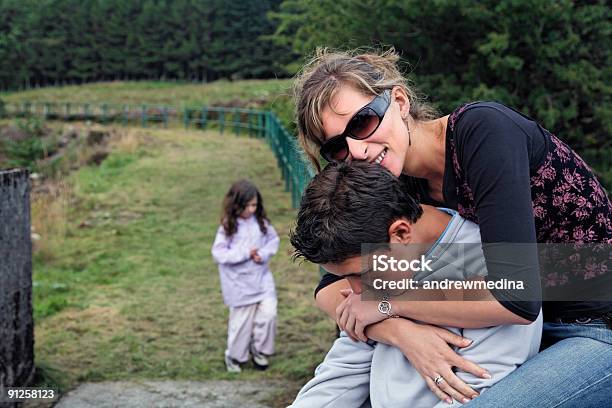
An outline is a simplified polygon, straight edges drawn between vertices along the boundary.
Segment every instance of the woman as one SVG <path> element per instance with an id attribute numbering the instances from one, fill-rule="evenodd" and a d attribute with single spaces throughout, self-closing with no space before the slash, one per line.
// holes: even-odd
<path id="1" fill-rule="evenodd" d="M 397 68 L 398 57 L 392 50 L 382 54 L 360 54 L 323 52 L 306 65 L 295 84 L 298 132 L 301 145 L 315 166 L 319 167 L 319 154 L 329 161 L 364 160 L 382 165 L 398 176 L 405 177 L 422 203 L 457 209 L 462 216 L 479 223 L 490 278 L 515 277 L 517 271 L 526 272 L 532 288 L 539 293 L 539 270 L 535 245 L 529 246 L 520 258 L 497 254 L 485 245 L 497 243 L 612 243 L 611 204 L 596 176 L 576 153 L 531 119 L 499 103 L 483 102 L 462 105 L 448 116 L 436 117 L 432 109 L 420 101 L 409 87 Z M 542 303 L 545 319 L 542 352 L 474 401 L 469 406 L 596 406 L 612 397 L 612 302 L 576 301 Z M 504 291 L 491 291 L 492 301 L 477 307 L 468 302 L 433 308 L 426 302 L 412 302 L 404 315 L 410 319 L 390 319 L 368 326 L 367 337 L 399 347 L 441 400 L 474 398 L 477 394 L 454 375 L 454 367 L 482 376 L 487 375 L 481 368 L 458 357 L 449 345 L 466 346 L 462 341 L 435 325 L 463 327 L 483 327 L 500 324 L 527 324 L 536 318 L 541 305 L 537 298 L 519 299 Z M 368 314 L 367 309 L 376 306 L 361 304 L 356 294 L 348 294 L 346 281 L 325 275 L 316 291 L 317 305 L 354 336 L 354 320 Z M 606 286 L 610 275 L 603 270 L 596 274 L 551 273 L 545 277 L 544 286 L 561 288 L 566 291 L 580 290 L 587 280 Z"/>

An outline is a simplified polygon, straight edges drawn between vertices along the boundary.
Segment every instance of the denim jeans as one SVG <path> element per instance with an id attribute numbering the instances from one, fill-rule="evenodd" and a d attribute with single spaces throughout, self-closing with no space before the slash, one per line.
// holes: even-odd
<path id="1" fill-rule="evenodd" d="M 470 408 L 493 407 L 502 407 L 507 408 L 516 407 L 561 408 L 578 407 L 582 408 L 610 406 L 612 399 L 612 329 L 608 328 L 603 319 L 595 319 L 587 323 L 544 323 L 542 343 L 543 350 L 515 371 L 465 406 Z"/>

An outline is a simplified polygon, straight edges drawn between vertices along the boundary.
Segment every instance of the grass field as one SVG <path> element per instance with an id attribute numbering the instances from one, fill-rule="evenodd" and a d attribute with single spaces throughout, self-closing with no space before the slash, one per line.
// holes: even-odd
<path id="1" fill-rule="evenodd" d="M 0 97 L 8 102 L 63 102 L 134 104 L 150 103 L 148 104 L 189 105 L 240 104 L 256 104 L 266 102 L 272 102 L 276 99 L 288 97 L 290 93 L 291 80 L 243 80 L 241 81 L 218 81 L 206 84 L 196 83 L 167 82 L 153 81 L 121 81 L 58 87 L 48 87 L 19 92 L 0 93 Z"/>
<path id="2" fill-rule="evenodd" d="M 293 263 L 290 259 L 291 248 L 287 236 L 295 215 L 271 151 L 263 140 L 195 131 L 129 129 L 129 148 L 118 144 L 102 165 L 82 168 L 70 174 L 64 181 L 66 188 L 64 223 L 52 251 L 36 252 L 34 266 L 35 351 L 37 366 L 42 368 L 47 381 L 59 383 L 65 390 L 85 381 L 129 379 L 252 379 L 262 377 L 289 380 L 288 394 L 307 379 L 330 345 L 334 335 L 333 323 L 314 307 L 312 291 L 318 280 L 318 269 L 312 265 Z M 238 178 L 250 178 L 262 191 L 268 213 L 281 238 L 281 249 L 271 262 L 279 299 L 277 351 L 270 369 L 264 374 L 249 369 L 236 377 L 225 373 L 222 356 L 225 345 L 227 310 L 222 302 L 217 269 L 209 253 L 218 223 L 221 198 L 231 183 Z M 33 219 L 51 223 L 46 214 L 33 214 Z M 38 245 L 51 238 L 43 236 Z"/>

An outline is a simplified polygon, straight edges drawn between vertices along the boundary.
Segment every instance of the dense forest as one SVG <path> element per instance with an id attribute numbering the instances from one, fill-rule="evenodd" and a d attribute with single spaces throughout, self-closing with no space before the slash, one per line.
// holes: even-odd
<path id="1" fill-rule="evenodd" d="M 278 5 L 280 0 L 238 0 L 230 2 L 217 0 L 0 0 L 0 87 L 8 89 L 114 80 L 138 80 L 142 79 L 210 81 L 222 78 L 271 78 L 284 71 L 282 67 L 292 55 L 287 48 L 272 43 L 266 36 L 272 34 L 276 27 L 266 14 Z"/>
<path id="2" fill-rule="evenodd" d="M 443 112 L 448 112 L 462 102 L 481 99 L 495 99 L 519 109 L 536 118 L 579 150 L 611 148 L 612 120 L 612 59 L 612 22 L 609 3 L 604 0 L 487 0 L 475 1 L 441 0 L 424 1 L 420 0 L 238 0 L 231 2 L 207 0 L 0 0 L 0 86 L 4 90 L 95 81 L 152 79 L 157 80 L 207 81 L 221 79 L 286 77 L 293 74 L 317 46 L 348 48 L 357 46 L 394 47 L 402 55 L 406 73 L 418 88 Z"/>

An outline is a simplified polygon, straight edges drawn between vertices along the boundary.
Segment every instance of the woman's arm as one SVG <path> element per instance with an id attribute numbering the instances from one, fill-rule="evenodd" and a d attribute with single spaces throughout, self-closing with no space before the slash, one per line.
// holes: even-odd
<path id="1" fill-rule="evenodd" d="M 441 293 L 435 297 L 426 292 L 434 292 L 430 290 L 416 289 L 425 301 L 406 301 L 402 299 L 390 300 L 393 312 L 400 316 L 435 325 L 474 329 L 500 325 L 518 324 L 524 326 L 533 322 L 516 314 L 505 307 L 488 290 L 464 289 L 437 291 Z M 483 281 L 484 277 L 469 280 L 473 282 Z"/>
<path id="2" fill-rule="evenodd" d="M 393 311 L 401 316 L 428 323 L 437 325 L 464 328 L 481 328 L 499 325 L 518 324 L 530 324 L 532 321 L 517 315 L 502 305 L 490 294 L 491 300 L 475 301 L 426 301 L 422 302 L 414 301 L 397 302 L 392 300 L 391 303 Z"/>
<path id="3" fill-rule="evenodd" d="M 372 340 L 394 346 L 400 349 L 413 366 L 423 377 L 431 390 L 442 400 L 449 401 L 450 396 L 461 402 L 466 398 L 473 398 L 479 394 L 472 389 L 454 374 L 452 368 L 457 367 L 478 377 L 487 378 L 488 374 L 485 370 L 455 353 L 451 346 L 466 347 L 470 345 L 471 341 L 442 328 L 424 324 L 418 324 L 406 319 L 387 319 L 371 325 L 366 328 L 366 336 Z M 336 316 L 336 309 L 346 300 L 340 290 L 351 290 L 347 279 L 342 279 L 327 286 L 318 291 L 316 297 L 317 306 L 335 320 Z M 444 374 L 445 382 L 438 386 L 431 379 Z"/>
<path id="4" fill-rule="evenodd" d="M 390 300 L 392 313 L 401 317 L 419 321 L 424 323 L 461 328 L 480 328 L 508 324 L 528 324 L 532 322 L 517 315 L 503 306 L 493 298 L 492 300 L 473 301 L 404 301 Z M 371 325 L 388 318 L 378 310 L 378 301 L 362 301 L 361 296 L 350 291 L 345 292 L 346 299 L 341 302 L 336 310 L 336 320 L 341 330 L 345 330 L 350 337 L 363 340 L 366 338 L 365 329 Z"/>
<path id="5" fill-rule="evenodd" d="M 501 104 L 486 103 L 463 112 L 458 121 L 454 133 L 458 160 L 472 194 L 479 226 L 488 273 L 486 280 L 508 279 L 524 282 L 525 290 L 517 291 L 494 289 L 490 292 L 500 304 L 514 314 L 532 322 L 538 317 L 541 305 L 541 294 L 534 210 L 531 192 L 531 168 L 535 164 L 534 145 L 545 143 L 545 135 L 535 122 L 529 120 Z"/>

